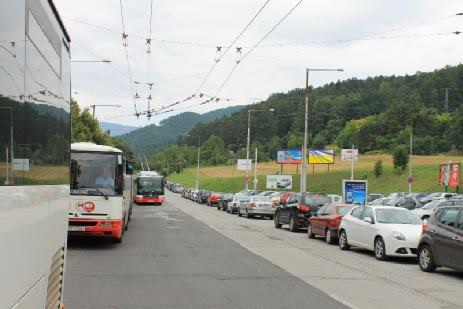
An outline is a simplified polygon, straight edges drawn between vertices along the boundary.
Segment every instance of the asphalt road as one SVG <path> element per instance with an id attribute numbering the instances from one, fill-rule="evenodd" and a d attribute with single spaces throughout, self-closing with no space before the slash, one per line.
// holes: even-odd
<path id="1" fill-rule="evenodd" d="M 326 293 L 245 248 L 236 241 L 229 238 L 185 212 L 185 209 L 205 210 L 199 206 L 169 193 L 165 206 L 135 206 L 132 220 L 121 244 L 113 244 L 108 241 L 92 238 L 73 238 L 69 239 L 64 289 L 64 301 L 67 309 L 75 309 L 92 308 L 96 309 L 187 308 L 197 309 L 216 308 L 345 308 L 345 306 Z M 281 241 L 277 238 L 269 238 L 278 247 Z M 290 256 L 293 252 L 281 252 L 281 254 Z M 216 211 L 208 207 L 207 212 Z"/>

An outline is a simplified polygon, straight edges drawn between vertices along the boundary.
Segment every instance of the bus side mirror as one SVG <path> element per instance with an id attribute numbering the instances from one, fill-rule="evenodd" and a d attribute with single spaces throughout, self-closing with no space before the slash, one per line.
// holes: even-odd
<path id="1" fill-rule="evenodd" d="M 132 175 L 133 173 L 133 165 L 131 164 L 127 164 L 126 167 L 126 174 L 128 175 Z"/>

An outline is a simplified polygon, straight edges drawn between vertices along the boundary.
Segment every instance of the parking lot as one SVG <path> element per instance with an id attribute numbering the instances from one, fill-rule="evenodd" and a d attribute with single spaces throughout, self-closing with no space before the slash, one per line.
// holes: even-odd
<path id="1" fill-rule="evenodd" d="M 415 259 L 394 258 L 384 262 L 377 261 L 372 252 L 356 249 L 341 251 L 337 245 L 327 245 L 323 239 L 308 240 L 306 232 L 292 233 L 286 228 L 275 229 L 272 220 L 255 218 L 251 219 L 243 218 L 220 211 L 213 207 L 202 206 L 181 198 L 180 195 L 167 192 L 167 199 L 170 204 L 209 226 L 218 233 L 236 242 L 249 251 L 279 267 L 296 277 L 321 290 L 351 308 L 373 308 L 377 307 L 392 308 L 462 308 L 463 298 L 461 291 L 463 287 L 463 274 L 443 268 L 432 274 L 420 271 Z"/>

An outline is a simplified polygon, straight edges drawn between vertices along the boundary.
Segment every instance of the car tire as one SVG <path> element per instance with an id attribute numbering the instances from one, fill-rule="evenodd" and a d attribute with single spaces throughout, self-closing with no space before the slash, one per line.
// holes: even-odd
<path id="1" fill-rule="evenodd" d="M 240 211 L 240 208 L 238 208 L 238 217 L 241 217 L 242 215 Z"/>
<path id="2" fill-rule="evenodd" d="M 345 250 L 346 251 L 350 249 L 350 245 L 348 244 L 348 240 L 346 232 L 343 230 L 341 230 L 339 234 L 339 246 L 341 250 Z"/>
<path id="3" fill-rule="evenodd" d="M 274 217 L 274 224 L 275 228 L 280 229 L 281 229 L 282 225 L 279 220 L 280 219 L 279 217 L 279 213 L 277 213 Z"/>
<path id="4" fill-rule="evenodd" d="M 312 231 L 311 225 L 309 224 L 307 229 L 308 233 L 308 238 L 310 239 L 314 239 L 315 237 L 315 235 Z"/>
<path id="5" fill-rule="evenodd" d="M 245 217 L 248 218 L 252 218 L 253 217 L 248 211 L 248 209 L 246 209 Z"/>
<path id="6" fill-rule="evenodd" d="M 383 237 L 378 237 L 375 239 L 374 246 L 374 251 L 376 259 L 383 261 L 387 259 L 385 244 L 383 239 L 381 238 Z"/>
<path id="7" fill-rule="evenodd" d="M 425 272 L 433 272 L 435 271 L 437 267 L 434 261 L 434 256 L 431 249 L 429 245 L 425 244 L 421 246 L 420 246 L 418 250 L 418 261 L 420 269 Z"/>
<path id="8" fill-rule="evenodd" d="M 333 239 L 331 230 L 328 228 L 325 233 L 325 240 L 327 244 L 332 244 L 334 243 L 334 239 Z"/>
<path id="9" fill-rule="evenodd" d="M 289 224 L 290 231 L 294 233 L 295 231 L 296 233 L 299 229 L 296 222 L 295 221 L 294 216 L 292 215 L 290 215 Z"/>

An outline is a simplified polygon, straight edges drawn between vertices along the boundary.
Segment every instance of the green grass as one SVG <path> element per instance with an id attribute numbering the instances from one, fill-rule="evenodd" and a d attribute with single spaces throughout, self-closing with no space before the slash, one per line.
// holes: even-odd
<path id="1" fill-rule="evenodd" d="M 392 192 L 404 191 L 408 191 L 408 170 L 402 173 L 387 166 L 383 168 L 383 175 L 377 178 L 373 175 L 373 168 L 369 169 L 355 169 L 355 179 L 367 179 L 369 192 L 388 194 Z M 342 189 L 341 187 L 342 179 L 350 179 L 350 170 L 340 170 L 332 172 L 320 173 L 315 174 L 309 173 L 307 178 L 308 186 L 308 191 L 317 192 L 341 194 Z M 414 179 L 413 192 L 424 192 L 443 191 L 443 188 L 439 186 L 438 169 L 438 165 L 430 164 L 419 165 L 413 166 L 413 173 Z M 220 192 L 237 192 L 244 189 L 244 181 L 243 177 L 219 177 L 213 178 L 201 175 L 200 182 L 200 188 Z M 179 174 L 174 174 L 169 177 L 171 181 L 182 184 L 188 187 L 195 187 L 195 171 L 190 168 Z M 300 184 L 300 174 L 293 176 L 293 190 L 298 191 Z M 259 175 L 258 189 L 265 190 L 265 175 Z M 448 190 L 453 191 L 456 189 L 452 188 Z"/>

